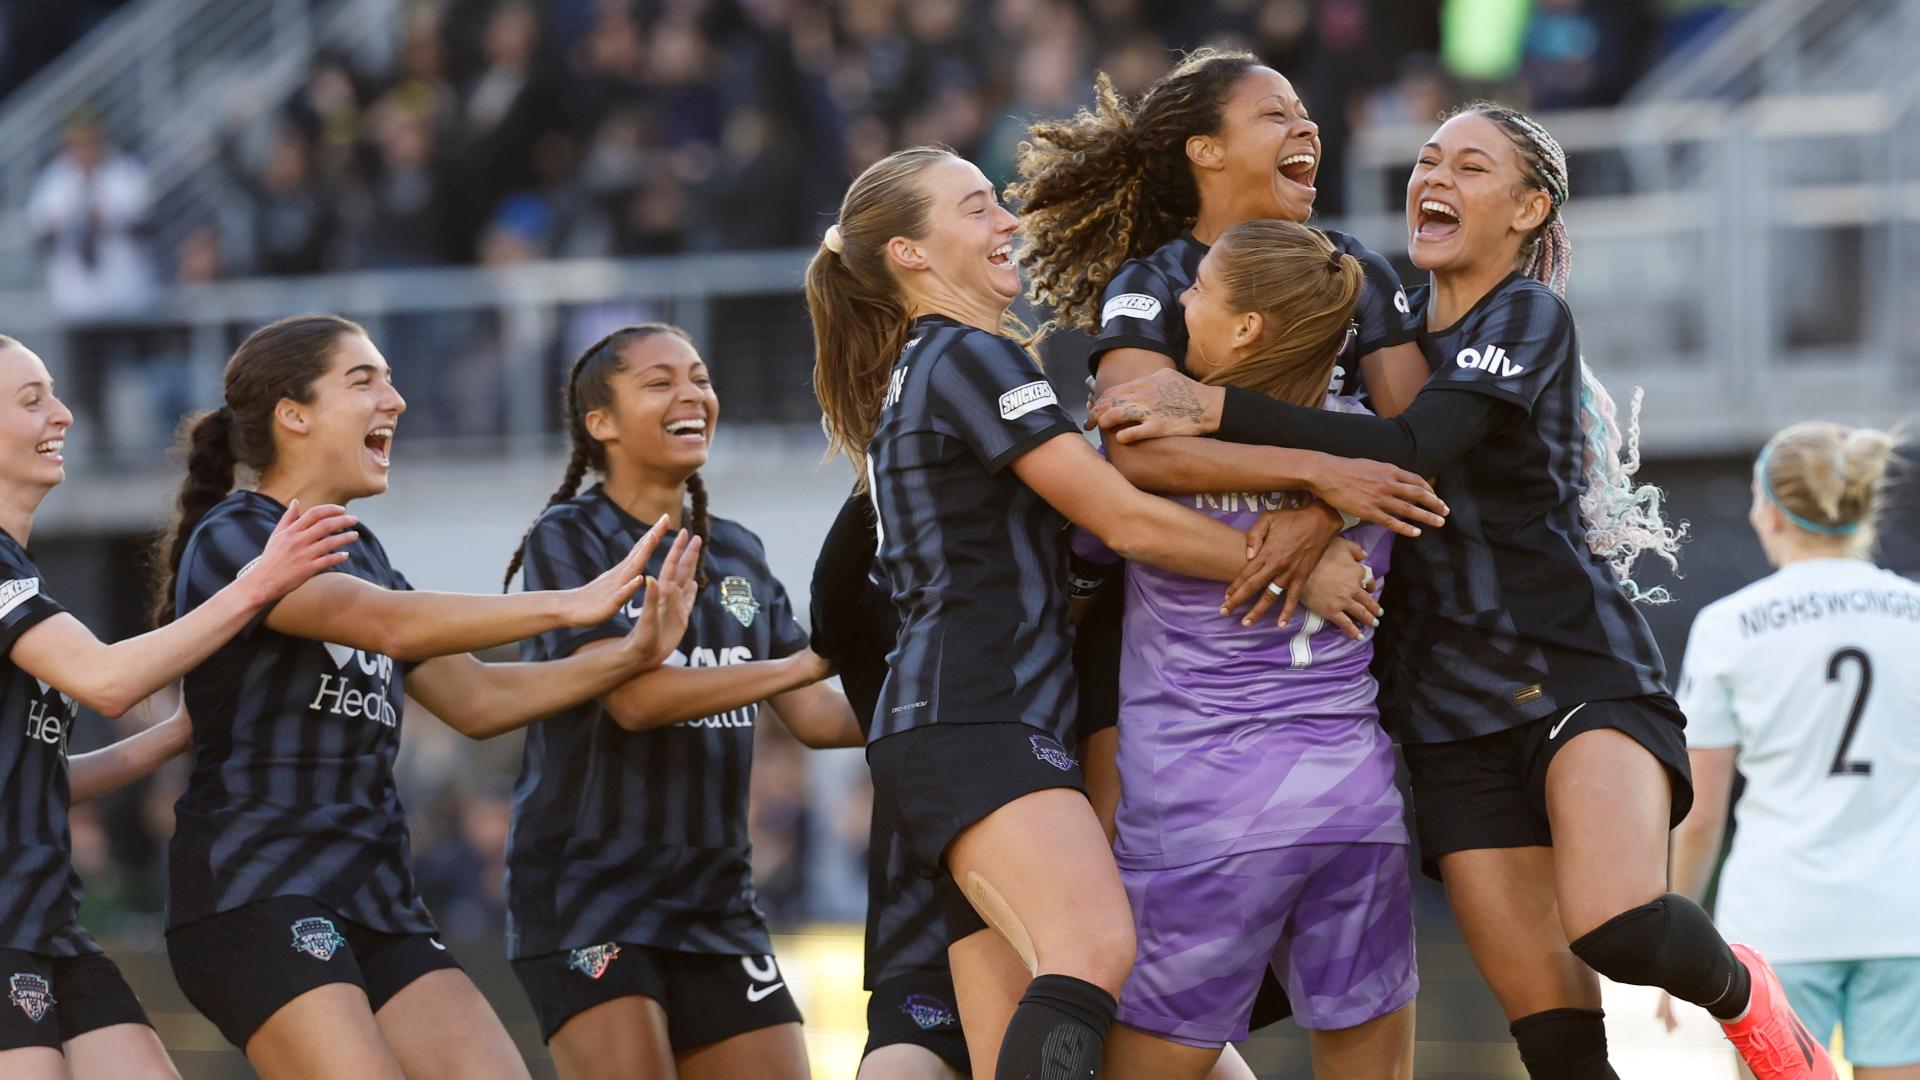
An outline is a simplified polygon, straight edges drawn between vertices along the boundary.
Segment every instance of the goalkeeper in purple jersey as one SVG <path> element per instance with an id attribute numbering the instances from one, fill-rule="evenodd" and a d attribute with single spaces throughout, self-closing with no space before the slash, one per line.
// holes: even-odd
<path id="1" fill-rule="evenodd" d="M 1263 620 L 1222 618 L 1218 585 L 1139 564 L 1129 565 L 1120 681 L 1119 802 L 1115 852 L 1138 928 L 1138 962 L 1123 990 L 1104 1075 L 1120 1078 L 1205 1078 L 1226 1044 L 1245 1039 L 1253 1000 L 1268 967 L 1288 991 L 1298 1023 L 1309 1031 L 1317 1068 L 1360 1080 L 1395 1080 L 1410 1069 L 1416 980 L 1402 799 L 1395 788 L 1392 744 L 1380 725 L 1369 666 L 1377 605 L 1353 589 L 1353 573 L 1376 591 L 1388 568 L 1391 534 L 1380 526 L 1362 525 L 1329 550 L 1306 589 L 1345 590 L 1345 602 L 1305 595 L 1297 614 L 1277 630 Z M 1195 283 L 1181 296 L 1190 335 L 1187 364 L 1210 382 L 1248 387 L 1284 400 L 1362 411 L 1358 401 L 1327 396 L 1335 360 L 1346 340 L 1362 269 L 1317 231 L 1289 222 L 1256 220 L 1230 228 L 1201 263 Z M 1293 496 L 1279 492 L 1174 496 L 1204 514 L 1245 530 Z M 1112 559 L 1082 537 L 1075 551 L 1084 560 Z M 1330 622 L 1310 610 L 1336 610 Z"/>

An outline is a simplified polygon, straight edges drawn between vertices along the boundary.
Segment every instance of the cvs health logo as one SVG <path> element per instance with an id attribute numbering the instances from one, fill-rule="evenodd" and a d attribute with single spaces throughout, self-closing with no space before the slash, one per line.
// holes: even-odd
<path id="1" fill-rule="evenodd" d="M 323 647 L 339 674 L 323 674 L 316 694 L 308 708 L 333 715 L 370 719 L 390 728 L 397 726 L 397 716 L 387 692 L 392 679 L 393 661 L 385 655 L 366 652 L 347 645 L 322 641 Z M 352 685 L 357 676 L 360 682 L 374 684 L 369 688 L 357 688 Z"/>
<path id="2" fill-rule="evenodd" d="M 1497 377 L 1511 377 L 1523 373 L 1526 369 L 1513 364 L 1505 350 L 1497 346 L 1486 346 L 1484 350 L 1471 347 L 1462 349 L 1456 357 L 1456 365 L 1463 369 L 1479 369 Z"/>

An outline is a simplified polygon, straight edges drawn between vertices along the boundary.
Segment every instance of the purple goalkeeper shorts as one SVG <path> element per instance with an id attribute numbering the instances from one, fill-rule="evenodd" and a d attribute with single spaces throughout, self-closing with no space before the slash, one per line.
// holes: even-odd
<path id="1" fill-rule="evenodd" d="M 1150 1034 L 1185 1045 L 1216 1047 L 1247 1038 L 1251 1008 L 1268 966 L 1287 990 L 1299 1026 L 1312 1030 L 1343 1030 L 1394 1012 L 1413 1000 L 1418 989 L 1406 849 L 1400 844 L 1344 843 L 1299 845 L 1235 854 L 1188 866 L 1149 870 L 1121 868 L 1138 933 L 1138 960 L 1120 996 L 1118 1020 Z"/>

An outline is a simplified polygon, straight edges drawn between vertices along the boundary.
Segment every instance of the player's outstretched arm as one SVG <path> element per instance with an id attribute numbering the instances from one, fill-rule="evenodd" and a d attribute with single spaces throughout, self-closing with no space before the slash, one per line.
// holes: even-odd
<path id="1" fill-rule="evenodd" d="M 842 692 L 823 682 L 818 682 L 773 696 L 768 702 L 796 741 L 814 749 L 864 746 L 865 740 L 850 704 Z"/>
<path id="2" fill-rule="evenodd" d="M 644 583 L 646 564 L 668 528 L 664 515 L 621 562 L 580 588 L 495 595 L 391 590 L 345 574 L 324 575 L 294 590 L 272 609 L 266 624 L 278 633 L 346 645 L 410 663 L 471 652 L 515 642 L 559 628 L 595 626 L 611 618 Z"/>
<path id="3" fill-rule="evenodd" d="M 357 521 L 339 506 L 321 505 L 300 513 L 297 502 L 289 506 L 258 560 L 248 570 L 189 613 L 163 627 L 110 645 L 101 641 L 75 617 L 64 612 L 49 617 L 22 634 L 8 655 L 16 666 L 101 714 L 115 718 L 199 665 L 252 621 L 259 611 L 348 558 L 342 549 L 358 538 L 350 527 Z"/>
<path id="4" fill-rule="evenodd" d="M 831 674 L 830 665 L 807 648 L 784 658 L 740 663 L 717 667 L 663 666 L 626 682 L 600 698 L 612 719 L 622 728 L 635 731 L 669 726 L 741 708 L 814 684 Z M 582 654 L 596 647 L 588 644 L 581 649 Z"/>
<path id="5" fill-rule="evenodd" d="M 166 719 L 100 749 L 69 758 L 69 776 L 72 803 L 77 804 L 106 795 L 149 774 L 191 747 L 190 720 L 183 701 Z"/>
<path id="6" fill-rule="evenodd" d="M 437 657 L 417 665 L 407 676 L 407 693 L 457 731 L 480 740 L 514 730 L 608 692 L 642 674 L 659 668 L 677 647 L 687 627 L 693 605 L 700 541 L 682 532 L 664 561 L 660 577 L 651 584 L 630 632 L 622 638 L 599 641 L 566 658 L 543 662 L 485 663 L 469 654 Z"/>

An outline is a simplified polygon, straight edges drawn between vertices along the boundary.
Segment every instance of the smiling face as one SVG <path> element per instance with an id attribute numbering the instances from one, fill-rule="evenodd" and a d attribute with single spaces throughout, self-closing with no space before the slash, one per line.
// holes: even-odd
<path id="1" fill-rule="evenodd" d="M 895 237 L 887 245 L 904 289 L 927 296 L 940 295 L 963 298 L 968 304 L 1005 310 L 1023 289 L 1012 255 L 1012 242 L 1019 220 L 999 202 L 992 185 L 974 164 L 958 157 L 949 157 L 926 166 L 916 183 L 929 202 L 925 232 L 919 239 Z"/>
<path id="2" fill-rule="evenodd" d="M 1510 138 L 1487 116 L 1469 112 L 1446 121 L 1422 149 L 1408 183 L 1406 210 L 1409 233 L 1409 256 L 1416 267 L 1433 272 L 1459 272 L 1491 264 L 1512 267 L 1529 237 L 1544 223 L 1553 206 L 1548 194 L 1530 183 L 1520 154 Z"/>
<path id="3" fill-rule="evenodd" d="M 63 449 L 65 436 L 73 421 L 72 413 L 53 393 L 52 379 L 40 358 L 22 345 L 10 341 L 0 348 L 0 391 L 7 395 L 0 403 L 0 458 L 8 481 L 45 492 L 65 480 Z"/>
<path id="4" fill-rule="evenodd" d="M 1189 335 L 1185 362 L 1190 371 L 1202 378 L 1233 364 L 1260 341 L 1264 317 L 1258 312 L 1239 312 L 1229 303 L 1226 288 L 1219 280 L 1218 261 L 1213 251 L 1201 260 L 1195 280 L 1180 296 L 1186 327 Z"/>
<path id="5" fill-rule="evenodd" d="M 323 485 L 339 501 L 382 494 L 388 489 L 392 446 L 398 419 L 408 405 L 393 384 L 390 366 L 370 340 L 358 333 L 341 333 L 326 372 L 313 382 L 307 404 L 282 399 L 275 411 L 285 438 L 297 439 L 302 460 L 323 478 Z"/>
<path id="6" fill-rule="evenodd" d="M 1245 218 L 1270 218 L 1304 223 L 1310 217 L 1317 193 L 1314 185 L 1322 150 L 1317 127 L 1289 81 L 1274 70 L 1258 66 L 1238 79 L 1222 106 L 1222 131 L 1189 140 L 1188 154 L 1200 172 L 1214 171 L 1220 182 L 1212 186 L 1242 207 Z"/>
<path id="7" fill-rule="evenodd" d="M 625 346 L 620 355 L 622 366 L 608 376 L 611 403 L 587 412 L 584 419 L 588 434 L 603 445 L 610 470 L 636 467 L 661 473 L 678 482 L 707 464 L 720 406 L 706 366 L 692 345 L 676 334 L 657 331 Z"/>

